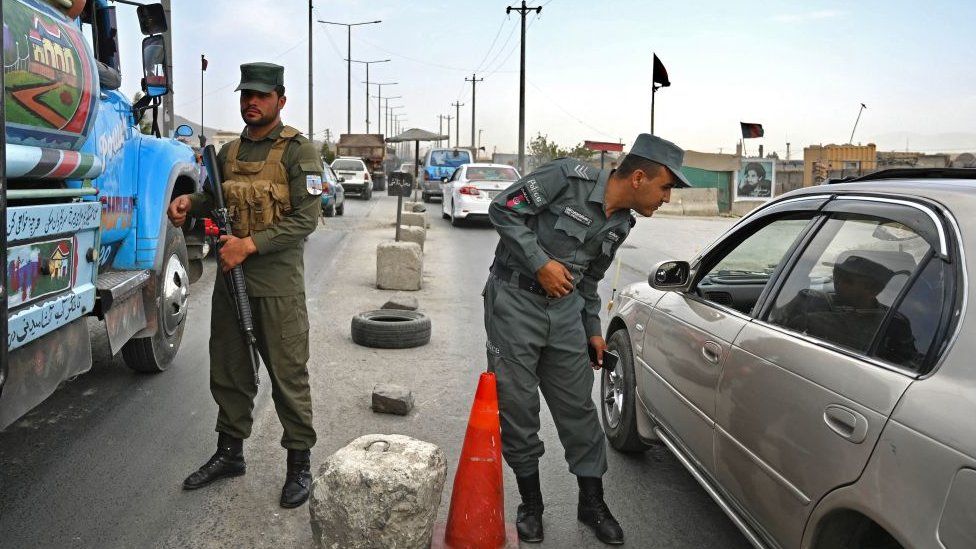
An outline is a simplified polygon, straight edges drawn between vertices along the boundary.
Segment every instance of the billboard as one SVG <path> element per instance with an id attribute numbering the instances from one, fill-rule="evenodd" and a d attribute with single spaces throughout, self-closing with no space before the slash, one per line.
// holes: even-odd
<path id="1" fill-rule="evenodd" d="M 757 158 L 742 158 L 740 168 L 736 175 L 735 196 L 735 201 L 750 200 L 760 201 L 772 198 L 776 193 L 774 167 L 775 169 L 775 159 Z"/>

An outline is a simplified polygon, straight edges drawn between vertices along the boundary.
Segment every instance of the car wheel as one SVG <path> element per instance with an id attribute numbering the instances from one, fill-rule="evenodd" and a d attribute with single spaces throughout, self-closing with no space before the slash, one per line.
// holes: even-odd
<path id="1" fill-rule="evenodd" d="M 385 309 L 362 312 L 353 317 L 351 323 L 351 332 L 353 341 L 359 345 L 375 348 L 410 348 L 425 345 L 430 341 L 431 333 L 431 324 L 430 319 L 426 314 L 415 311 Z"/>
<path id="2" fill-rule="evenodd" d="M 344 214 L 344 200 L 342 203 L 337 206 L 336 205 L 335 211 L 336 215 L 341 216 Z"/>
<path id="3" fill-rule="evenodd" d="M 132 339 L 125 343 L 121 350 L 124 361 L 129 368 L 138 372 L 157 373 L 165 370 L 177 354 L 185 327 L 187 315 L 187 302 L 189 294 L 189 276 L 186 269 L 187 253 L 183 232 L 167 221 L 164 255 L 162 269 L 156 279 L 155 311 L 157 327 L 156 334 L 149 337 Z"/>
<path id="4" fill-rule="evenodd" d="M 361 196 L 362 199 L 367 201 L 371 199 L 372 193 L 372 188 L 370 187 L 366 187 L 363 192 Z"/>
<path id="5" fill-rule="evenodd" d="M 452 200 L 451 207 L 451 213 L 450 217 L 452 227 L 456 227 L 460 226 L 462 220 L 457 217 L 454 203 Z"/>
<path id="6" fill-rule="evenodd" d="M 332 217 L 335 215 L 336 211 L 334 204 L 328 204 L 330 205 L 324 207 L 323 210 L 323 215 L 326 217 Z"/>
<path id="7" fill-rule="evenodd" d="M 622 329 L 614 332 L 608 339 L 608 350 L 615 351 L 620 358 L 614 371 L 601 370 L 601 418 L 606 436 L 611 446 L 620 452 L 641 452 L 647 449 L 648 445 L 641 441 L 637 429 L 637 409 L 636 400 L 633 350 L 627 331 Z"/>
<path id="8" fill-rule="evenodd" d="M 422 200 L 422 202 L 426 203 L 430 203 L 431 202 L 430 197 L 427 192 L 423 192 L 421 196 Z"/>

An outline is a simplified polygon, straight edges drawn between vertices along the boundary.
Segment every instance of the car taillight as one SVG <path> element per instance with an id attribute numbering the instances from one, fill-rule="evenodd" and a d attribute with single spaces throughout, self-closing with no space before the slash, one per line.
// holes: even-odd
<path id="1" fill-rule="evenodd" d="M 367 181 L 371 181 L 371 178 L 369 173 L 367 172 L 365 172 L 364 180 Z"/>
<path id="2" fill-rule="evenodd" d="M 459 193 L 468 195 L 477 196 L 481 193 L 478 188 L 472 185 L 465 185 L 459 189 Z"/>

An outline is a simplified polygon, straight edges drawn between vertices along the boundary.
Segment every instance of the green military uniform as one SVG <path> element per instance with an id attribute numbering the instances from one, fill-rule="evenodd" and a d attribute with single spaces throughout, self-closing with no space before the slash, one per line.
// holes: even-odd
<path id="1" fill-rule="evenodd" d="M 235 237 L 250 236 L 258 251 L 243 262 L 248 294 L 254 317 L 258 350 L 270 376 L 273 400 L 284 431 L 281 441 L 283 447 L 295 450 L 308 450 L 316 443 L 306 362 L 309 358 L 308 321 L 305 297 L 303 253 L 304 238 L 315 229 L 321 199 L 309 182 L 322 176 L 322 160 L 312 144 L 292 128 L 280 125 L 262 139 L 252 140 L 244 130 L 240 139 L 221 148 L 217 158 L 223 171 L 225 199 L 233 218 Z M 212 300 L 210 352 L 211 370 L 211 390 L 219 409 L 216 430 L 239 439 L 247 438 L 251 434 L 253 402 L 257 389 L 247 347 L 240 330 L 234 304 L 222 276 L 217 276 Z M 206 193 L 192 194 L 190 214 L 199 217 L 207 216 L 212 208 L 212 197 Z M 229 188 L 237 173 L 256 175 L 251 181 Z M 279 157 L 281 169 L 270 165 Z M 271 174 L 270 179 L 260 179 L 262 173 Z"/>
<path id="2" fill-rule="evenodd" d="M 501 237 L 484 294 L 488 365 L 497 378 L 504 458 L 519 478 L 535 474 L 544 448 L 538 436 L 540 403 L 538 393 L 541 389 L 553 416 L 571 473 L 583 477 L 601 477 L 607 468 L 604 436 L 591 395 L 594 377 L 588 361 L 588 337 L 601 335 L 597 287 L 635 221 L 627 209 L 605 216 L 604 197 L 610 171 L 593 169 L 572 159 L 560 159 L 543 166 L 515 183 L 491 202 L 489 217 Z M 561 298 L 548 298 L 534 274 L 552 258 L 560 262 L 572 273 L 576 290 Z"/>

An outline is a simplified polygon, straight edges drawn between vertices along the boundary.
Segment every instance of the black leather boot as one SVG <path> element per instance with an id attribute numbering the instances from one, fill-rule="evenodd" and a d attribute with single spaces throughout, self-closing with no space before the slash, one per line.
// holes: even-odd
<path id="1" fill-rule="evenodd" d="M 184 480 L 183 485 L 184 490 L 194 490 L 205 486 L 221 478 L 245 475 L 246 469 L 243 453 L 243 440 L 235 438 L 224 433 L 218 433 L 218 447 L 216 453 L 202 466 Z"/>
<path id="2" fill-rule="evenodd" d="M 540 477 L 538 472 L 532 475 L 523 477 L 516 477 L 517 482 L 522 501 L 517 510 L 517 530 L 520 541 L 528 543 L 538 543 L 543 541 L 544 537 L 542 518 L 544 508 L 540 484 Z"/>
<path id="3" fill-rule="evenodd" d="M 604 500 L 602 478 L 596 477 L 578 477 L 579 490 L 578 520 L 591 527 L 600 541 L 607 544 L 620 545 L 624 543 L 624 536 L 621 527 L 610 511 Z"/>
<path id="4" fill-rule="evenodd" d="M 285 483 L 282 489 L 280 501 L 281 508 L 297 508 L 308 500 L 311 481 L 310 466 L 310 450 L 297 450 L 289 449 L 287 456 L 287 471 Z"/>

